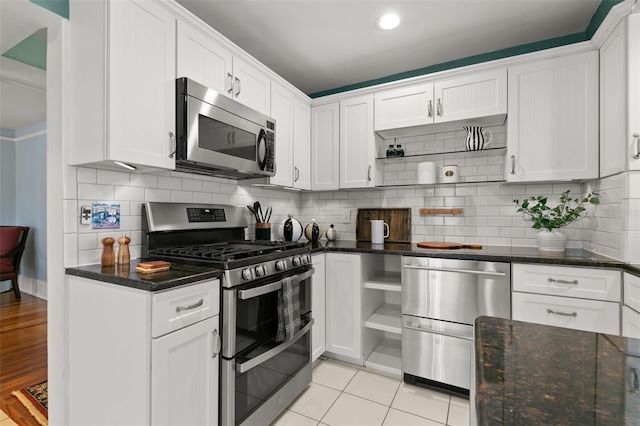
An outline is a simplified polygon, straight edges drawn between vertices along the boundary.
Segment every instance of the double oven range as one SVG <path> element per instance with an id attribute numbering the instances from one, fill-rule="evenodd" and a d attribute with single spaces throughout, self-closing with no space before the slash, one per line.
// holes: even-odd
<path id="1" fill-rule="evenodd" d="M 313 271 L 309 250 L 304 244 L 278 241 L 245 241 L 244 228 L 248 227 L 244 209 L 237 206 L 147 202 L 142 210 L 143 256 L 153 259 L 182 263 L 189 263 L 210 265 L 223 271 L 221 297 L 222 339 L 220 393 L 220 425 L 268 425 L 295 399 L 311 380 L 311 327 L 313 323 L 311 309 L 311 286 Z M 278 326 L 283 327 L 281 315 L 279 320 L 278 310 L 283 310 L 282 288 L 285 284 L 295 300 L 288 300 L 289 308 L 295 303 L 300 320 L 299 326 L 284 338 L 278 335 Z"/>

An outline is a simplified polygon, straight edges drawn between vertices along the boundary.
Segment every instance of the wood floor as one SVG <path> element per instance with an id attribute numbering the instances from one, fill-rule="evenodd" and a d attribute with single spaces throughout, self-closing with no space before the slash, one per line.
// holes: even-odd
<path id="1" fill-rule="evenodd" d="M 0 293 L 0 409 L 10 416 L 19 425 L 38 426 L 38 424 L 25 408 L 11 392 L 47 379 L 47 301 L 22 293 L 22 299 L 17 300 L 12 291 Z"/>

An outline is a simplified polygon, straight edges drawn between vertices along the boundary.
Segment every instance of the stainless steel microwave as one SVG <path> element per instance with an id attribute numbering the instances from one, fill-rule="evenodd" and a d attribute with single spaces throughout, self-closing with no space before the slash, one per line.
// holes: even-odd
<path id="1" fill-rule="evenodd" d="M 183 77 L 176 80 L 176 170 L 208 175 L 243 179 L 275 175 L 275 120 L 190 79 Z"/>

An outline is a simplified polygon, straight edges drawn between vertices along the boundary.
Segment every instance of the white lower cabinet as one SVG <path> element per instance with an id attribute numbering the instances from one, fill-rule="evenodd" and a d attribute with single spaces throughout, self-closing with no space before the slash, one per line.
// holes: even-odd
<path id="1" fill-rule="evenodd" d="M 326 288 L 325 259 L 325 254 L 321 253 L 312 255 L 312 263 L 315 271 L 312 280 L 312 311 L 314 322 L 312 329 L 312 362 L 325 352 L 325 323 L 326 319 L 325 308 L 326 296 L 325 298 Z"/>
<path id="2" fill-rule="evenodd" d="M 364 366 L 396 375 L 401 375 L 402 351 L 401 335 L 402 331 L 401 316 L 401 256 L 395 255 L 362 254 L 363 294 L 362 304 L 363 332 L 362 340 L 364 360 Z"/>
<path id="3" fill-rule="evenodd" d="M 358 364 L 362 366 L 362 285 L 361 254 L 334 253 L 326 253 L 326 351 L 335 357 Z"/>
<path id="4" fill-rule="evenodd" d="M 220 281 L 216 279 L 157 292 L 151 292 L 67 275 L 69 336 L 68 346 L 69 374 L 68 378 L 69 424 L 167 425 L 171 424 L 218 425 L 218 391 L 220 358 L 219 313 Z"/>
<path id="5" fill-rule="evenodd" d="M 512 319 L 588 331 L 619 335 L 620 329 L 621 272 L 617 270 L 566 266 L 522 264 L 512 264 Z"/>
<path id="6" fill-rule="evenodd" d="M 627 306 L 624 306 L 622 316 L 622 336 L 631 338 L 640 339 L 640 314 Z"/>
<path id="7" fill-rule="evenodd" d="M 620 307 L 619 303 L 562 297 L 514 292 L 512 298 L 513 319 L 541 324 L 609 334 L 619 335 Z"/>

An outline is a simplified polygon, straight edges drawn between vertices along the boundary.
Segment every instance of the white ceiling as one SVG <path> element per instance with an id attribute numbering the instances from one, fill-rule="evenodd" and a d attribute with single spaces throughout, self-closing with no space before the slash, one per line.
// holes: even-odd
<path id="1" fill-rule="evenodd" d="M 584 31 L 601 0 L 403 0 L 374 1 L 364 0 L 176 0 L 181 4 L 257 59 L 307 94 L 333 89 L 466 57 Z M 373 27 L 376 19 L 386 11 L 395 11 L 401 15 L 402 22 L 398 28 L 384 32 Z"/>

